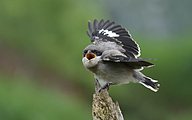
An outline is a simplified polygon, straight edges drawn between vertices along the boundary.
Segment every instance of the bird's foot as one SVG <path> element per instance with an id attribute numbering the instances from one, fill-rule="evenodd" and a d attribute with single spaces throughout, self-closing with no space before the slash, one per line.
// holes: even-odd
<path id="1" fill-rule="evenodd" d="M 106 83 L 106 84 L 102 86 L 98 89 L 98 93 L 99 92 L 103 89 L 107 88 L 107 90 L 109 90 L 109 86 L 114 84 L 112 83 Z"/>

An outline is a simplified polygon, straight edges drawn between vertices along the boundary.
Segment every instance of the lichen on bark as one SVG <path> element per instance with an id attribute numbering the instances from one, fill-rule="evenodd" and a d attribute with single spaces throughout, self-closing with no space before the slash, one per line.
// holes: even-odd
<path id="1" fill-rule="evenodd" d="M 98 90 L 100 87 L 100 85 L 97 79 L 95 79 L 95 93 L 93 95 L 92 112 L 93 120 L 124 120 L 122 113 L 119 106 L 118 102 L 116 100 L 116 103 L 113 102 L 111 97 L 110 97 L 107 89 L 102 89 L 102 90 L 98 92 Z"/>

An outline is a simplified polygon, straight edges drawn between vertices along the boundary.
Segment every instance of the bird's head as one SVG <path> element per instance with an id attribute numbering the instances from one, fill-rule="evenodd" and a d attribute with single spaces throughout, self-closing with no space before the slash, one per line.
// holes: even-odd
<path id="1" fill-rule="evenodd" d="M 91 68 L 96 66 L 101 59 L 100 58 L 102 54 L 101 50 L 99 49 L 100 48 L 94 45 L 90 45 L 88 46 L 84 49 L 83 57 L 82 61 L 85 67 L 87 68 Z"/>

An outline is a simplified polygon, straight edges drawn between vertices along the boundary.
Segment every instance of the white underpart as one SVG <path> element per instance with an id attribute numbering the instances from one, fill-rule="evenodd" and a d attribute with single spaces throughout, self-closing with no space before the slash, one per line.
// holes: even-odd
<path id="1" fill-rule="evenodd" d="M 149 85 L 144 84 L 143 82 L 138 82 L 140 83 L 146 87 L 150 89 L 155 92 L 159 91 L 156 89 L 155 89 Z"/>
<path id="2" fill-rule="evenodd" d="M 105 35 L 107 35 L 109 37 L 119 37 L 119 35 L 114 32 L 102 29 L 100 31 L 99 29 L 99 34 L 102 33 Z"/>

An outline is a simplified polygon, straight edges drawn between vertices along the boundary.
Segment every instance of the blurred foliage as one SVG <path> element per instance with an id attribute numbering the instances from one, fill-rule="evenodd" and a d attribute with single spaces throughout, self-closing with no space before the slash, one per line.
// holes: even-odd
<path id="1" fill-rule="evenodd" d="M 82 54 L 82 50 L 86 45 L 90 43 L 86 35 L 87 21 L 96 17 L 101 18 L 101 14 L 96 10 L 100 9 L 97 2 L 92 2 L 88 0 L 81 1 L 75 0 L 76 1 L 64 0 L 40 0 L 36 1 L 32 0 L 20 0 L 16 1 L 8 0 L 4 0 L 0 2 L 0 39 L 1 47 L 4 47 L 4 43 L 7 47 L 11 47 L 14 52 L 19 53 L 18 57 L 22 56 L 22 66 L 16 65 L 15 71 L 11 74 L 12 78 L 0 78 L 1 92 L 0 96 L 5 99 L 0 99 L 0 119 L 8 120 L 34 119 L 34 120 L 41 119 L 45 120 L 50 119 L 54 120 L 71 119 L 91 119 L 91 106 L 86 107 L 86 105 L 78 105 L 78 101 L 83 101 L 78 99 L 78 97 L 71 98 L 72 95 L 60 97 L 61 95 L 54 94 L 49 88 L 36 88 L 36 84 L 27 84 L 25 87 L 25 81 L 32 81 L 37 81 L 30 78 L 36 75 L 36 71 L 39 72 L 39 68 L 43 68 L 47 71 L 51 70 L 65 80 L 66 79 L 75 82 L 80 85 L 85 85 L 86 80 L 82 77 L 86 75 L 86 73 L 79 73 L 83 70 L 86 71 L 83 67 L 81 62 Z M 5 48 L 0 54 L 9 54 L 8 52 L 9 48 Z M 5 69 L 1 69 L 2 74 L 6 74 L 10 72 Z M 16 81 L 23 77 L 26 79 L 17 83 Z M 11 64 L 14 63 L 14 59 L 8 60 Z M 5 83 L 3 83 L 9 79 L 12 81 Z M 24 69 L 18 68 L 24 66 Z M 25 66 L 30 66 L 30 68 L 26 68 Z M 58 82 L 56 78 L 54 82 Z M 44 73 L 38 73 L 39 75 Z M 92 82 L 90 79 L 90 85 Z M 14 81 L 14 84 L 10 82 Z M 76 98 L 77 100 L 71 100 Z M 7 68 L 10 64 L 8 63 Z"/>
<path id="2" fill-rule="evenodd" d="M 80 102 L 76 99 L 73 99 L 71 96 L 65 95 L 51 88 L 51 89 L 41 85 L 35 84 L 29 81 L 23 80 L 19 78 L 14 81 L 10 78 L 5 76 L 1 74 L 0 81 L 1 79 L 0 90 L 0 119 L 3 120 L 56 120 L 71 119 L 73 120 L 81 118 L 82 119 L 91 119 L 91 113 L 88 109 L 84 110 L 81 109 L 86 106 L 88 106 L 84 103 Z M 88 115 L 86 114 L 89 113 Z"/>
<path id="3" fill-rule="evenodd" d="M 72 1 L 66 0 L 40 0 L 36 1 L 30 0 L 20 0 L 14 1 L 8 0 L 4 0 L 0 2 L 0 75 L 0 119 L 7 120 L 50 120 L 74 119 L 91 120 L 91 106 L 92 94 L 94 90 L 93 74 L 89 73 L 83 66 L 81 62 L 83 49 L 91 43 L 85 32 L 87 28 L 87 20 L 93 21 L 94 18 L 101 19 L 101 18 L 108 19 L 106 8 L 101 8 L 104 2 L 84 0 L 80 1 L 76 0 Z M 192 66 L 191 61 L 191 49 L 192 39 L 190 34 L 181 34 L 167 37 L 159 36 L 150 38 L 140 34 L 134 33 L 130 32 L 141 48 L 142 58 L 153 58 L 157 60 L 152 61 L 156 66 L 142 71 L 145 75 L 158 80 L 161 85 L 159 92 L 155 93 L 138 84 L 132 84 L 117 86 L 111 86 L 109 91 L 114 101 L 119 101 L 120 106 L 126 119 L 137 120 L 141 119 L 144 120 L 162 120 L 170 119 L 168 120 L 192 119 L 192 107 L 191 103 L 192 95 L 190 86 L 192 83 L 190 74 Z M 65 88 L 61 89 L 56 86 L 51 86 L 54 83 L 46 84 L 50 79 L 59 85 L 61 80 L 63 84 L 60 85 Z M 54 77 L 50 77 L 52 73 Z"/>
<path id="4" fill-rule="evenodd" d="M 41 0 L 37 1 L 29 0 L 27 1 L 23 0 L 15 1 L 5 0 L 1 2 L 0 7 L 1 14 L 0 15 L 1 18 L 0 23 L 0 38 L 13 47 L 17 49 L 35 61 L 43 66 L 47 66 L 55 70 L 62 75 L 73 77 L 77 79 L 82 78 L 86 74 L 81 74 L 77 71 L 85 70 L 82 66 L 81 60 L 82 56 L 82 49 L 90 43 L 87 36 L 86 37 L 87 22 L 90 18 L 92 21 L 95 17 L 100 18 L 103 16 L 96 11 L 100 9 L 97 2 L 92 2 L 87 0 L 81 1 L 72 1 L 66 0 L 62 1 L 58 0 Z M 78 81 L 83 81 L 82 79 Z"/>

